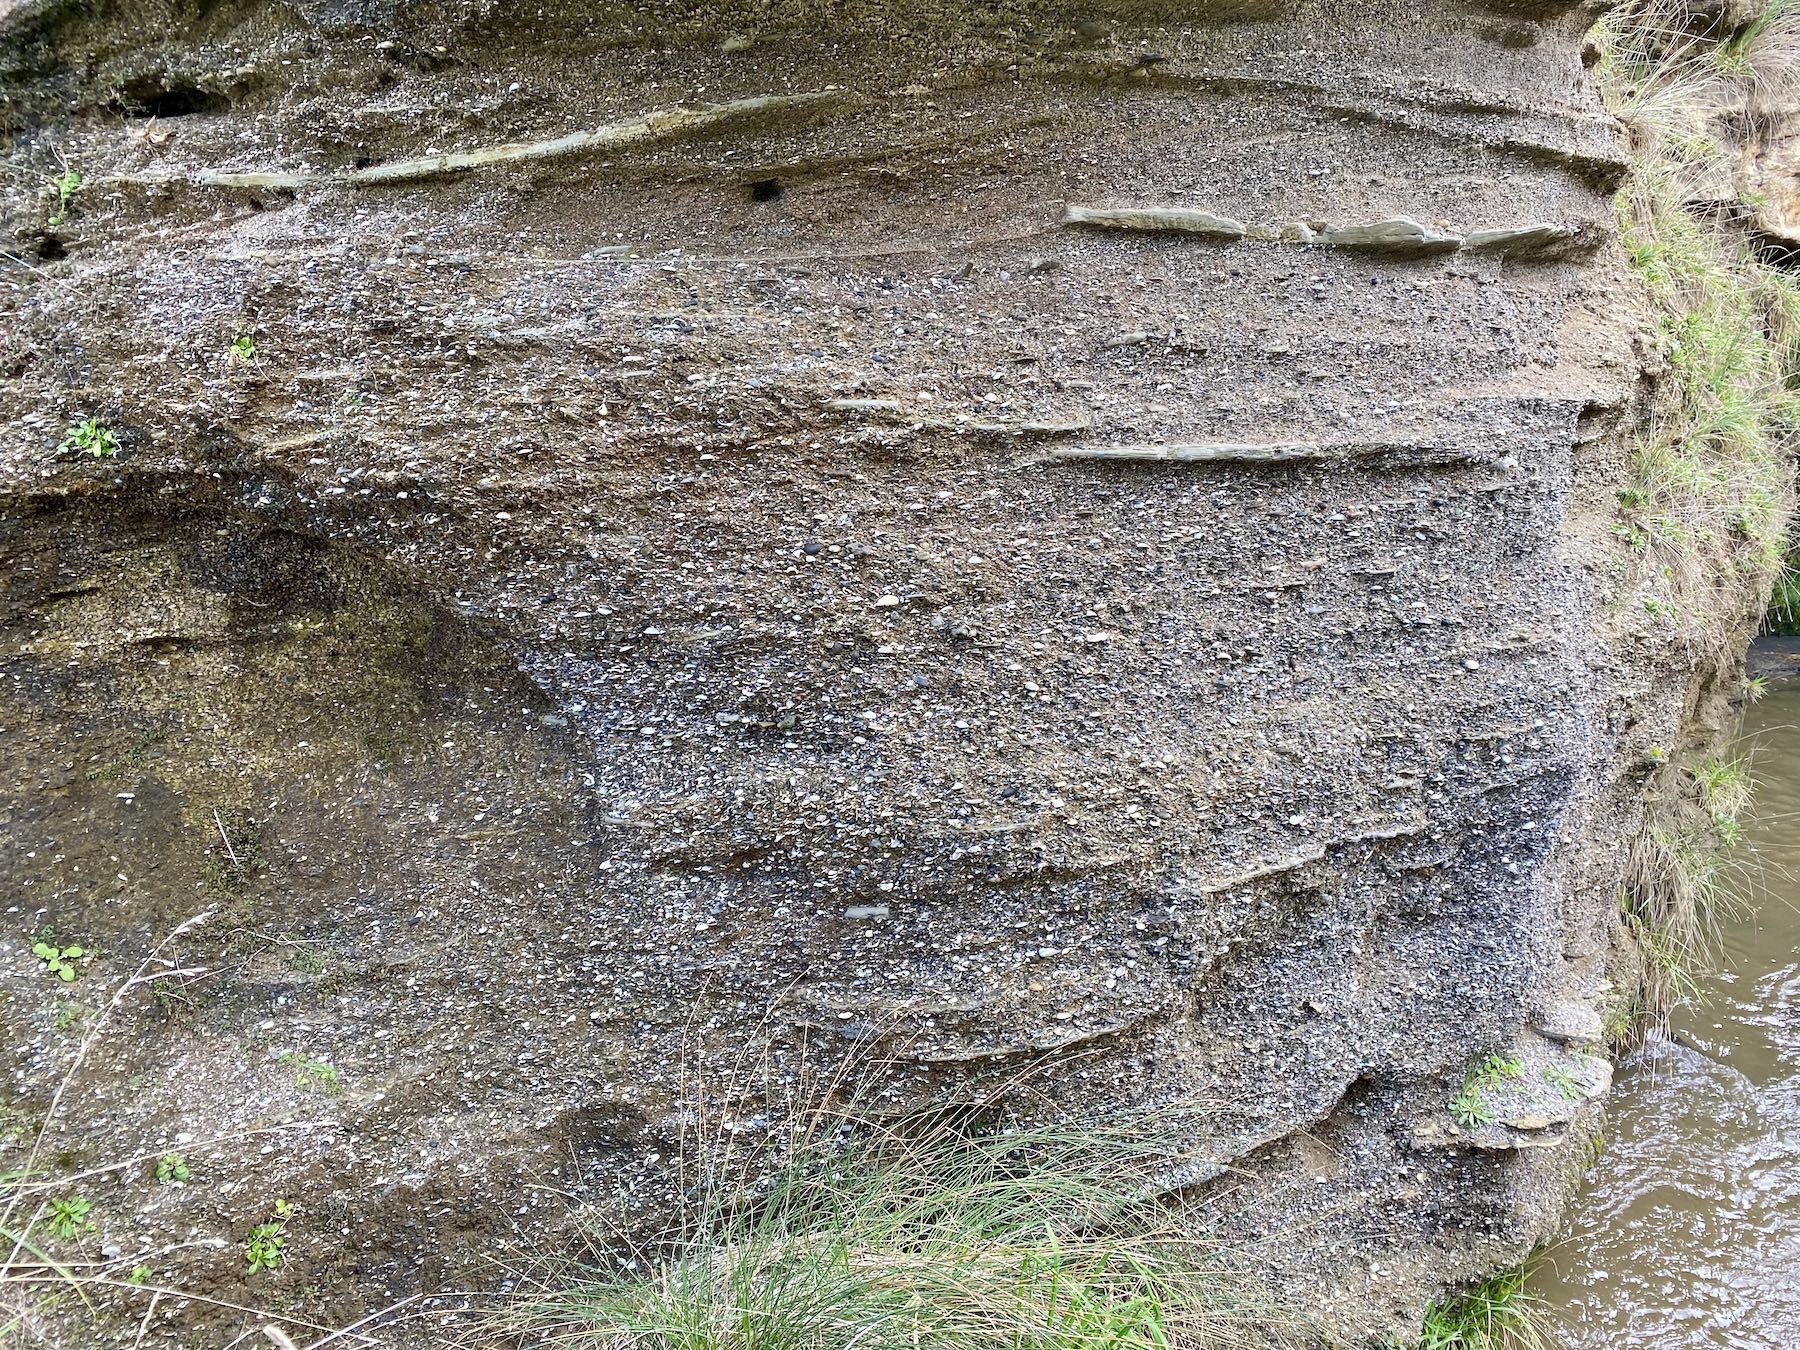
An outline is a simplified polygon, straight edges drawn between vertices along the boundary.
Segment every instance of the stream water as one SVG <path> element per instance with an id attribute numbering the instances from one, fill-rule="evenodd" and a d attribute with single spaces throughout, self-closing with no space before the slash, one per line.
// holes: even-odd
<path id="1" fill-rule="evenodd" d="M 1704 980 L 1697 1000 L 1673 1019 L 1670 1038 L 1657 1038 L 1624 1064 L 1608 1111 L 1605 1152 L 1594 1168 L 1560 1243 L 1549 1252 L 1532 1283 L 1558 1325 L 1552 1337 L 1570 1350 L 1642 1345 L 1663 1350 L 1793 1350 L 1800 1345 L 1800 884 L 1800 680 L 1787 680 L 1747 712 L 1740 741 L 1759 786 L 1756 809 L 1740 857 L 1748 866 L 1743 911 L 1722 923 L 1718 972 Z"/>

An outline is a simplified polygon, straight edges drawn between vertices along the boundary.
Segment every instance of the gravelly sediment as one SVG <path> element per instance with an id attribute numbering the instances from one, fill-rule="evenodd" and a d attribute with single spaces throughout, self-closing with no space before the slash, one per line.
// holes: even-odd
<path id="1" fill-rule="evenodd" d="M 1404 1326 L 1434 1289 L 1523 1254 L 1558 1213 L 1589 1107 L 1518 1087 L 1473 1134 L 1446 1112 L 1470 1071 L 1495 1052 L 1605 1082 L 1575 1051 L 1603 1001 L 1617 877 L 1639 812 L 1643 747 L 1678 742 L 1685 659 L 1613 611 L 1624 565 L 1607 523 L 1642 385 L 1638 302 L 1610 236 L 1622 157 L 1582 66 L 1578 7 L 1294 2 L 1219 21 L 1219 7 L 1021 5 L 951 20 L 924 7 L 584 9 L 225 9 L 196 29 L 21 5 L 11 15 L 15 245 L 37 260 L 6 275 L 4 691 L 9 1094 L 31 1120 L 72 1044 L 54 1009 L 95 1003 L 168 925 L 210 907 L 191 952 L 221 973 L 119 1022 L 52 1130 L 92 1161 L 297 1120 L 257 1145 L 199 1148 L 205 1186 L 97 1188 L 106 1239 L 124 1250 L 193 1228 L 235 1243 L 278 1194 L 299 1202 L 285 1287 L 314 1289 L 321 1319 L 493 1279 L 483 1254 L 553 1234 L 570 1201 L 653 1210 L 692 1085 L 746 1120 L 780 1110 L 762 1084 L 841 1044 L 905 1100 L 1059 1055 L 1059 1106 L 1101 1111 L 1192 1096 L 1216 1103 L 1221 1220 L 1347 1335 Z M 43 924 L 102 953 L 71 988 L 54 987 L 28 949 Z M 53 454 L 69 421 L 92 414 L 119 433 L 119 459 L 79 464 Z M 180 1257 L 183 1274 L 259 1299 L 231 1250 Z M 35 186 L 66 161 L 87 181 L 61 225 Z M 335 1066 L 341 1090 L 323 1096 L 295 1057 Z"/>

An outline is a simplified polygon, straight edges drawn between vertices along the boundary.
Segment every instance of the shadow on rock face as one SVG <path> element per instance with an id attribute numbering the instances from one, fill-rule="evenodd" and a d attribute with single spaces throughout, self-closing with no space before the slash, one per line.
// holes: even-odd
<path id="1" fill-rule="evenodd" d="M 9 841 L 0 875 L 16 902 L 5 926 L 8 1104 L 21 1154 L 44 1119 L 57 1079 L 109 996 L 134 974 L 186 971 L 133 991 L 112 1014 L 44 1134 L 40 1157 L 71 1171 L 181 1147 L 197 1184 L 157 1188 L 132 1167 L 91 1182 L 87 1193 L 118 1243 L 158 1246 L 197 1231 L 235 1245 L 278 1195 L 295 1200 L 287 1264 L 296 1274 L 372 1287 L 416 1288 L 427 1265 L 447 1284 L 468 1280 L 532 1181 L 568 1163 L 537 1130 L 563 1109 L 600 1110 L 619 1056 L 586 1052 L 613 1037 L 572 993 L 591 934 L 579 918 L 588 878 L 568 742 L 503 650 L 407 577 L 245 508 L 245 483 L 171 485 L 128 475 L 121 489 L 73 490 L 16 504 L 0 522 L 9 586 L 0 620 L 8 639 L 0 701 L 6 765 L 0 811 Z M 176 1259 L 186 1285 L 250 1295 L 240 1254 L 197 1250 Z M 40 940 L 84 949 L 72 980 L 53 979 L 29 949 Z M 543 1050 L 573 1023 L 584 1043 L 566 1056 Z M 153 954 L 168 933 L 198 913 L 208 918 Z"/>

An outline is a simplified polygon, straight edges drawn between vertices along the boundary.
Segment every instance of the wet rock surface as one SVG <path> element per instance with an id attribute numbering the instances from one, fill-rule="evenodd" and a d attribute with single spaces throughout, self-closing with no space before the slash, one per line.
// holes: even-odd
<path id="1" fill-rule="evenodd" d="M 1582 67 L 1580 7 L 1296 2 L 1242 7 L 853 7 L 825 24 L 783 7 L 382 7 L 221 8 L 197 25 L 28 4 L 1 18 L 11 72 L 14 236 L 39 261 L 6 276 L 3 745 L 7 1097 L 34 1129 L 83 1019 L 173 925 L 202 911 L 177 960 L 208 971 L 127 1009 L 48 1132 L 88 1166 L 191 1139 L 208 1184 L 155 1190 L 129 1170 L 95 1193 L 109 1239 L 128 1251 L 192 1231 L 234 1243 L 278 1195 L 299 1204 L 283 1285 L 324 1320 L 494 1281 L 490 1253 L 545 1245 L 587 1205 L 630 1224 L 657 1213 L 694 1082 L 745 1121 L 766 1120 L 802 1060 L 856 1056 L 899 1103 L 959 1091 L 1051 1055 L 1070 1111 L 1194 1097 L 1218 1104 L 1209 1153 L 1227 1230 L 1259 1239 L 1270 1275 L 1350 1336 L 1405 1326 L 1435 1288 L 1524 1253 L 1555 1219 L 1605 1067 L 1581 1054 L 1603 998 L 1617 880 L 1643 786 L 1623 766 L 1682 715 L 1677 655 L 1631 634 L 1610 607 L 1621 564 L 1607 521 L 1641 387 L 1633 290 L 1608 235 L 1622 159 Z M 1532 1078 L 1471 1133 L 1448 1104 L 1488 1056 L 1519 1054 Z M 30 946 L 45 927 L 98 953 L 71 986 L 47 980 Z M 117 432 L 117 459 L 58 458 L 64 427 L 92 415 Z M 247 1298 L 230 1249 L 168 1259 Z M 84 181 L 68 212 L 35 187 L 72 163 Z"/>

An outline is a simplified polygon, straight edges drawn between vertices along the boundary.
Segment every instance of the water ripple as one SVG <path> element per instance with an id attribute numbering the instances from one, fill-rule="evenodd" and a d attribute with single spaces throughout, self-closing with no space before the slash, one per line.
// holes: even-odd
<path id="1" fill-rule="evenodd" d="M 1704 988 L 1701 1004 L 1676 1021 L 1677 1040 L 1654 1040 L 1621 1067 L 1608 1119 L 1608 1144 L 1559 1243 L 1549 1254 L 1537 1288 L 1559 1319 L 1566 1350 L 1643 1346 L 1666 1350 L 1795 1350 L 1800 1347 L 1800 867 L 1800 686 L 1793 686 L 1752 709 L 1743 734 L 1753 749 L 1762 818 L 1747 841 L 1759 881 L 1755 904 L 1728 922 L 1719 945 L 1726 968 Z"/>

